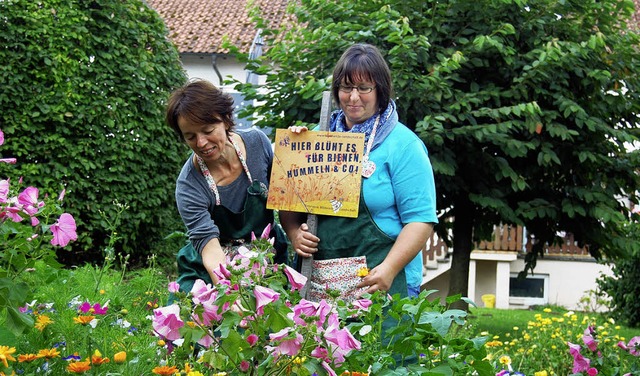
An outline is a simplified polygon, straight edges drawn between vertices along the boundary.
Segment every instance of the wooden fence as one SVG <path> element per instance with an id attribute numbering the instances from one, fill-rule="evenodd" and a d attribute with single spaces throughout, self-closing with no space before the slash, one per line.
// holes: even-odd
<path id="1" fill-rule="evenodd" d="M 476 245 L 474 250 L 500 252 L 514 252 L 523 253 L 530 252 L 535 241 L 533 237 L 527 234 L 525 230 L 522 226 L 510 225 L 501 225 L 495 227 L 493 241 L 483 241 Z M 582 247 L 579 247 L 572 234 L 567 234 L 563 239 L 562 244 L 546 245 L 544 249 L 544 254 L 551 256 L 561 256 L 590 257 L 588 250 Z M 426 245 L 424 259 L 434 260 L 444 257 L 452 251 L 445 243 L 445 242 L 434 233 L 428 240 Z"/>

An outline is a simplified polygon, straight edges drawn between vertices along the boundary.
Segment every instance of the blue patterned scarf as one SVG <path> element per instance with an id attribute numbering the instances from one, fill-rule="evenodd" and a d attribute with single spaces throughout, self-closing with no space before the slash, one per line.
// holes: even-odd
<path id="1" fill-rule="evenodd" d="M 332 112 L 330 120 L 330 131 L 344 132 L 361 133 L 365 133 L 365 154 L 366 152 L 366 146 L 372 131 L 375 120 L 379 113 L 372 116 L 363 123 L 354 125 L 350 130 L 346 127 L 345 116 L 342 110 Z M 382 115 L 376 131 L 375 137 L 371 151 L 381 144 L 382 142 L 393 129 L 398 121 L 398 116 L 395 103 L 392 99 Z"/>

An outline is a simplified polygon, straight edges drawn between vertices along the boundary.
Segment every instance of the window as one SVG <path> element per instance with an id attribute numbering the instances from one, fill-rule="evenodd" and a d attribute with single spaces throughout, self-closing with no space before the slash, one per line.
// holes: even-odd
<path id="1" fill-rule="evenodd" d="M 529 275 L 524 279 L 518 279 L 516 273 L 512 273 L 510 277 L 509 292 L 509 298 L 510 304 L 523 305 L 543 305 L 548 303 L 548 298 L 549 276 L 540 274 Z"/>

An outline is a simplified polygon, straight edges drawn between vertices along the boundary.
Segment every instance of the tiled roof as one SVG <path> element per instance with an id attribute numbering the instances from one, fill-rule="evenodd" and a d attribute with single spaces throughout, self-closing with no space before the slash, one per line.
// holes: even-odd
<path id="1" fill-rule="evenodd" d="M 247 7 L 248 0 L 147 0 L 148 4 L 163 18 L 170 31 L 170 37 L 176 45 L 180 53 L 227 53 L 222 47 L 223 36 L 228 36 L 233 43 L 243 52 L 248 52 L 256 33 L 256 28 L 249 18 Z M 270 20 L 270 27 L 277 27 L 283 19 L 287 4 L 289 0 L 255 0 L 255 4 L 259 5 L 265 18 Z M 640 0 L 634 0 L 636 11 L 630 23 L 631 27 L 640 30 Z"/>
<path id="2" fill-rule="evenodd" d="M 248 0 L 147 0 L 148 5 L 156 11 L 164 20 L 169 30 L 169 36 L 176 45 L 180 53 L 199 53 L 208 54 L 229 52 L 222 48 L 222 42 L 225 35 L 229 37 L 231 42 L 238 46 L 242 52 L 249 52 L 253 40 L 256 34 L 255 24 L 251 21 L 247 8 Z M 253 2 L 260 7 L 264 18 L 271 20 L 270 27 L 277 27 L 284 16 L 288 0 L 257 0 Z"/>

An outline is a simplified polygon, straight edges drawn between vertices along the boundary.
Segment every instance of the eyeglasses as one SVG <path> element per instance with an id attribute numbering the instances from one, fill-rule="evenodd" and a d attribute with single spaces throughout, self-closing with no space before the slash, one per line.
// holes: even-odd
<path id="1" fill-rule="evenodd" d="M 361 85 L 357 86 L 343 85 L 341 84 L 338 86 L 340 91 L 346 93 L 351 93 L 355 88 L 359 94 L 367 94 L 372 92 L 375 88 L 375 86 L 371 86 Z"/>

